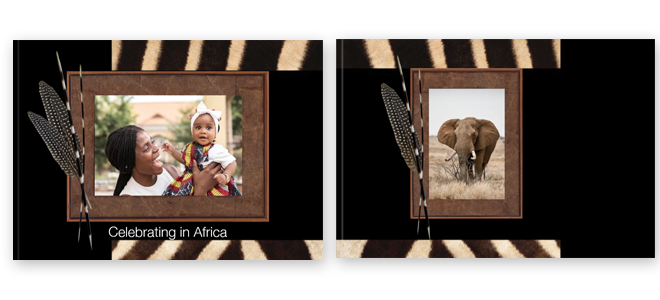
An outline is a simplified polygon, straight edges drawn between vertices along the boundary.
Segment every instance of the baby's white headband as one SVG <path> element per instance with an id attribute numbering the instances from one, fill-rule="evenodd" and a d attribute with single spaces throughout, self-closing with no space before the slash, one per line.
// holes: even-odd
<path id="1" fill-rule="evenodd" d="M 210 114 L 213 119 L 215 123 L 215 130 L 217 135 L 218 129 L 218 125 L 219 121 L 221 118 L 221 111 L 216 111 L 213 109 L 208 109 L 203 102 L 202 100 L 198 105 L 197 110 L 190 118 L 191 118 L 191 132 L 192 132 L 194 125 L 195 120 L 201 115 L 204 114 Z"/>

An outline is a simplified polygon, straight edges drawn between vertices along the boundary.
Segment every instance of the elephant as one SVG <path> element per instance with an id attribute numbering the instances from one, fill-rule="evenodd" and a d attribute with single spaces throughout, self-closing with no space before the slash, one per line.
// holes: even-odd
<path id="1" fill-rule="evenodd" d="M 446 145 L 456 151 L 445 161 L 447 161 L 457 154 L 459 161 L 459 178 L 464 179 L 467 184 L 470 178 L 475 179 L 481 179 L 482 175 L 485 177 L 484 170 L 488 163 L 492 153 L 500 136 L 499 132 L 495 126 L 491 121 L 483 119 L 477 119 L 473 117 L 461 119 L 451 119 L 443 123 L 438 132 L 437 137 L 439 142 Z"/>

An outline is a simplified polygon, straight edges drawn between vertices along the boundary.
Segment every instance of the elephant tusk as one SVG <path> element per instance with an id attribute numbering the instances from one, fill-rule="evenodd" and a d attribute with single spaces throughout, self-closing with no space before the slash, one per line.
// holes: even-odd
<path id="1" fill-rule="evenodd" d="M 475 151 L 472 151 L 472 155 L 471 160 L 476 160 L 476 155 Z"/>
<path id="2" fill-rule="evenodd" d="M 450 160 L 455 156 L 457 152 L 453 152 L 453 154 L 449 157 L 445 159 L 445 161 L 449 161 Z"/>

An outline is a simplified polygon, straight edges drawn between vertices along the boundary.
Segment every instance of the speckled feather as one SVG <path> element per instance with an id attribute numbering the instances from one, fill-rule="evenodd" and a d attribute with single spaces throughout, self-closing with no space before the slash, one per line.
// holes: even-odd
<path id="1" fill-rule="evenodd" d="M 400 149 L 405 161 L 409 168 L 417 173 L 419 177 L 420 187 L 420 195 L 417 232 L 418 234 L 421 215 L 421 210 L 422 198 L 424 201 L 424 209 L 426 217 L 428 234 L 431 239 L 426 199 L 426 194 L 424 190 L 423 175 L 423 165 L 422 161 L 423 153 L 423 148 L 420 149 L 419 139 L 417 133 L 412 125 L 412 118 L 408 98 L 406 92 L 405 82 L 399 58 L 397 57 L 397 61 L 402 82 L 403 91 L 406 98 L 405 106 L 402 100 L 394 90 L 384 83 L 381 86 L 381 93 L 383 97 L 390 122 L 394 132 L 396 141 Z"/>
<path id="2" fill-rule="evenodd" d="M 393 129 L 396 141 L 401 151 L 401 153 L 408 167 L 412 170 L 418 172 L 415 151 L 415 144 L 420 144 L 416 133 L 411 134 L 411 125 L 406 106 L 401 99 L 391 87 L 384 83 L 381 86 L 381 91 L 389 119 Z"/>
<path id="3" fill-rule="evenodd" d="M 79 153 L 79 157 L 83 157 L 81 151 L 79 136 L 75 133 L 73 139 L 67 138 L 71 133 L 71 124 L 69 120 L 69 113 L 62 100 L 52 87 L 40 80 L 39 85 L 39 90 L 48 121 L 60 134 L 64 139 L 71 150 L 78 149 Z"/>
<path id="4" fill-rule="evenodd" d="M 27 112 L 30 119 L 47 146 L 48 149 L 55 160 L 60 166 L 67 176 L 74 178 L 78 178 L 76 163 L 73 153 L 68 146 L 66 141 L 55 127 L 51 123 L 41 116 L 32 112 Z"/>

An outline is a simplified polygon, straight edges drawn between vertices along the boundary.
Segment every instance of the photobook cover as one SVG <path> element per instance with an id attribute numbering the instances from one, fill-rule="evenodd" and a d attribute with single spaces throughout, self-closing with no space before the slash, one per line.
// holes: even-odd
<path id="1" fill-rule="evenodd" d="M 14 259 L 89 259 L 136 260 L 153 259 L 220 260 L 318 260 L 323 258 L 322 158 L 320 153 L 305 149 L 322 149 L 322 137 L 317 134 L 322 126 L 322 41 L 308 40 L 211 40 L 197 41 L 143 40 L 102 41 L 14 41 Z M 304 162 L 305 168 L 296 168 L 294 162 Z"/>
<path id="2" fill-rule="evenodd" d="M 337 258 L 522 258 L 609 257 L 654 257 L 654 219 L 653 168 L 633 163 L 635 154 L 616 146 L 619 142 L 635 140 L 649 150 L 654 148 L 652 139 L 644 139 L 644 132 L 653 137 L 654 45 L 652 40 L 553 40 L 549 39 L 475 40 L 356 40 L 337 40 Z M 636 247 L 630 247 L 624 243 L 626 233 L 635 233 Z M 629 124 L 638 129 L 615 134 L 618 124 Z"/>

